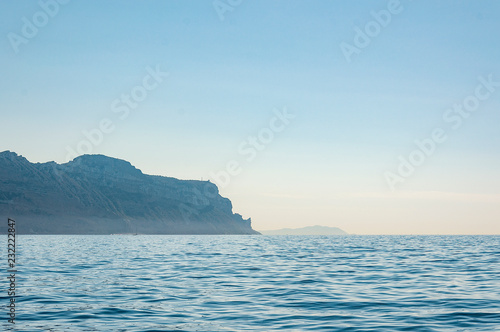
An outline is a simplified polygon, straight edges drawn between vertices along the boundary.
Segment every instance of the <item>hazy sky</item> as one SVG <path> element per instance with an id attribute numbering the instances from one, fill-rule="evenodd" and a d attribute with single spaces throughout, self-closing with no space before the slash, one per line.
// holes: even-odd
<path id="1" fill-rule="evenodd" d="M 500 3 L 496 1 L 263 1 L 255 0 L 185 1 L 69 1 L 43 0 L 0 2 L 0 110 L 1 114 L 0 151 L 12 150 L 34 162 L 56 161 L 62 163 L 82 153 L 97 153 L 127 160 L 145 173 L 188 179 L 209 179 L 219 185 L 221 193 L 233 201 L 234 211 L 252 219 L 255 230 L 314 225 L 336 226 L 355 234 L 500 234 Z"/>

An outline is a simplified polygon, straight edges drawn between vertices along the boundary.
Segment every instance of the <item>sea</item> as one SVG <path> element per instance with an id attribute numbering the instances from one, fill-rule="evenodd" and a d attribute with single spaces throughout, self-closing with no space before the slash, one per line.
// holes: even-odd
<path id="1" fill-rule="evenodd" d="M 254 236 L 224 235 L 216 236 L 120 235 L 98 236 L 71 235 L 20 235 L 16 236 L 15 311 L 15 324 L 8 322 L 10 285 L 7 261 L 7 236 L 1 235 L 1 246 L 4 252 L 0 299 L 4 305 L 0 314 L 0 329 L 4 331 L 300 331 L 500 331 L 500 236 Z"/>

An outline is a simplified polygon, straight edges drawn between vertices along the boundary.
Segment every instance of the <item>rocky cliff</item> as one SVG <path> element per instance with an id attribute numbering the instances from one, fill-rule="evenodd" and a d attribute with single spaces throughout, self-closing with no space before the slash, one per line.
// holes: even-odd
<path id="1" fill-rule="evenodd" d="M 159 176 L 146 175 L 126 161 L 99 155 L 83 155 L 64 165 L 53 162 L 33 164 L 23 157 L 9 151 L 0 152 L 0 232 L 6 233 L 7 217 L 15 219 L 18 233 L 25 234 L 101 234 L 124 233 L 155 234 L 259 234 L 251 228 L 251 220 L 232 212 L 232 205 L 229 199 L 220 196 L 217 186 L 208 181 L 191 181 Z"/>

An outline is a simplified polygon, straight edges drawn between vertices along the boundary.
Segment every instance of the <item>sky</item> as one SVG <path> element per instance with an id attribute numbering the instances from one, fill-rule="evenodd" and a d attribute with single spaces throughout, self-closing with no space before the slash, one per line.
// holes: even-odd
<path id="1" fill-rule="evenodd" d="M 187 179 L 209 180 L 217 184 L 222 195 L 232 200 L 234 211 L 252 219 L 253 229 L 263 230 L 321 225 L 340 228 L 352 234 L 500 234 L 500 21 L 499 1 L 333 1 L 307 0 L 111 1 L 43 0 L 39 1 L 1 1 L 0 6 L 0 151 L 11 150 L 34 162 L 66 162 L 79 155 L 89 153 L 125 159 L 145 173 Z"/>

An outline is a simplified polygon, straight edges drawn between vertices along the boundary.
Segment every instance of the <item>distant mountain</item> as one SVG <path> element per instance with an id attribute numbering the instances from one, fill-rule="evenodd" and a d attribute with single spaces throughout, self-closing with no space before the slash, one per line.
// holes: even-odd
<path id="1" fill-rule="evenodd" d="M 42 163 L 31 163 L 23 157 L 9 151 L 0 152 L 0 233 L 6 233 L 8 216 L 16 220 L 18 233 L 31 234 L 101 234 L 124 233 L 157 234 L 259 234 L 251 228 L 251 219 L 243 219 L 241 215 L 233 213 L 230 200 L 221 196 L 216 185 L 208 181 L 180 180 L 168 177 L 146 175 L 126 161 L 99 155 L 84 155 L 64 164 L 58 164 L 54 162 Z"/>
<path id="2" fill-rule="evenodd" d="M 308 226 L 306 227 L 293 229 L 287 228 L 276 230 L 260 231 L 261 234 L 266 235 L 348 235 L 348 233 L 336 227 L 319 226 L 317 225 L 315 226 Z"/>

